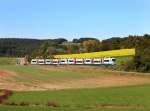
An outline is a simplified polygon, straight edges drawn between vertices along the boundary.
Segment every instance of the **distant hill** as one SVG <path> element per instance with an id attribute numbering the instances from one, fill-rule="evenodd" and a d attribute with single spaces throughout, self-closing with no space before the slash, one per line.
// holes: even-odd
<path id="1" fill-rule="evenodd" d="M 65 39 L 61 39 L 63 38 L 57 39 L 48 39 L 44 40 L 32 39 L 26 39 L 10 38 L 0 38 L 0 56 L 25 56 L 26 54 L 30 54 L 34 51 L 38 50 L 42 44 L 46 41 L 48 41 L 52 43 L 55 42 L 56 44 L 60 44 L 65 41 L 68 41 Z"/>
<path id="2" fill-rule="evenodd" d="M 114 37 L 100 41 L 98 39 L 90 37 L 86 38 L 81 38 L 77 39 L 75 37 L 73 40 L 68 42 L 67 40 L 63 38 L 53 39 L 46 39 L 42 40 L 34 39 L 27 39 L 9 38 L 0 38 L 0 56 L 14 57 L 23 57 L 23 56 L 32 54 L 34 52 L 39 51 L 39 49 L 45 51 L 40 47 L 46 42 L 48 42 L 48 47 L 46 46 L 50 53 L 51 51 L 56 52 L 53 54 L 68 54 L 66 53 L 75 54 L 89 52 L 107 51 L 111 50 L 128 49 L 136 48 L 138 46 L 139 42 L 140 41 L 147 40 L 145 41 L 150 41 L 150 35 L 146 34 L 142 36 L 130 35 L 127 37 L 122 38 L 120 37 Z M 86 45 L 82 45 L 87 41 L 92 41 L 90 40 L 97 41 L 93 43 L 99 42 L 96 49 L 92 42 L 86 43 Z M 144 47 L 144 44 L 143 45 Z"/>

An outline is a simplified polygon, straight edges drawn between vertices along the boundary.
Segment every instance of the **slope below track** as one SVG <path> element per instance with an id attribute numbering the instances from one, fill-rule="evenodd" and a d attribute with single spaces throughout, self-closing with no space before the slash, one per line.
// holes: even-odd
<path id="1" fill-rule="evenodd" d="M 115 71 L 93 66 L 24 66 L 6 65 L 0 67 L 0 89 L 4 89 L 20 91 L 49 90 L 71 89 L 81 88 L 85 88 L 106 87 L 125 86 L 129 85 L 148 84 L 150 83 L 150 78 L 149 74 L 131 73 Z"/>

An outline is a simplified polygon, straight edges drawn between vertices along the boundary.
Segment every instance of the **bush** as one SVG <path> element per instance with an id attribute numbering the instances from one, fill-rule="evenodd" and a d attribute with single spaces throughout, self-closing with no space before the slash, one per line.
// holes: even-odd
<path id="1" fill-rule="evenodd" d="M 27 102 L 22 102 L 18 104 L 21 106 L 29 106 L 29 103 Z"/>
<path id="2" fill-rule="evenodd" d="M 59 106 L 55 103 L 53 102 L 49 102 L 48 101 L 47 106 L 53 107 L 57 107 Z"/>
<path id="3" fill-rule="evenodd" d="M 14 102 L 7 102 L 3 104 L 7 105 L 16 106 L 18 105 Z"/>
<path id="4" fill-rule="evenodd" d="M 135 71 L 135 64 L 133 60 L 129 61 L 128 61 L 122 64 L 125 71 Z"/>

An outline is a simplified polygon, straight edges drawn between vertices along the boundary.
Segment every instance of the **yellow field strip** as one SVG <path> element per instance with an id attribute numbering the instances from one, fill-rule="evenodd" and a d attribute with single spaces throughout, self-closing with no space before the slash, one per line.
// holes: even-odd
<path id="1" fill-rule="evenodd" d="M 87 53 L 75 54 L 71 54 L 59 55 L 55 55 L 54 58 L 98 58 L 111 57 L 126 56 L 135 55 L 135 49 L 119 49 L 121 50 L 117 50 L 105 51 L 97 52 Z"/>

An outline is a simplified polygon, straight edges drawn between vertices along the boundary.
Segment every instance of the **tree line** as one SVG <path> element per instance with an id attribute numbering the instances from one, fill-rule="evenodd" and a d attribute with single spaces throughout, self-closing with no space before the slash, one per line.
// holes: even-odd
<path id="1" fill-rule="evenodd" d="M 34 52 L 38 52 L 42 54 L 47 53 L 54 54 L 58 54 L 75 53 L 94 52 L 99 51 L 103 51 L 119 49 L 128 48 L 135 48 L 138 40 L 139 41 L 146 35 L 142 36 L 131 36 L 123 38 L 119 37 L 115 37 L 108 39 L 100 41 L 98 39 L 94 38 L 87 38 L 73 39 L 72 41 L 68 41 L 65 39 L 64 38 L 54 39 L 41 40 L 35 39 L 27 39 L 9 38 L 1 38 L 0 41 L 0 56 L 22 57 L 26 55 L 30 55 Z"/>
<path id="2" fill-rule="evenodd" d="M 63 38 L 53 39 L 40 40 L 34 39 L 27 39 L 7 38 L 1 38 L 0 41 L 0 56 L 15 57 L 22 57 L 27 56 L 31 58 L 38 57 L 44 58 L 51 57 L 55 54 L 64 54 L 81 53 L 90 52 L 103 51 L 120 49 L 131 48 L 135 48 L 136 50 L 136 54 L 133 60 L 124 65 L 125 69 L 128 70 L 132 70 L 144 72 L 150 71 L 150 35 L 146 34 L 142 36 L 132 35 L 127 36 L 129 37 L 122 37 L 124 38 L 118 37 L 114 37 L 100 41 L 98 39 L 94 38 L 86 38 L 74 39 L 71 41 L 67 41 L 67 40 Z"/>
<path id="3" fill-rule="evenodd" d="M 0 38 L 0 56 L 2 57 L 6 56 L 4 57 L 24 57 L 26 55 L 31 55 L 33 52 L 38 50 L 41 46 L 41 45 L 47 41 L 51 42 L 53 44 L 60 44 L 65 41 L 68 41 L 65 39 L 50 39 L 46 40 L 30 39 L 26 39 L 10 38 Z"/>
<path id="4" fill-rule="evenodd" d="M 144 35 L 144 37 L 143 37 L 139 40 L 137 40 L 135 50 L 136 48 L 136 55 L 134 57 L 133 61 L 132 61 L 126 65 L 130 65 L 128 66 L 129 70 L 131 70 L 129 69 L 134 70 L 140 72 L 150 72 L 150 35 Z"/>

